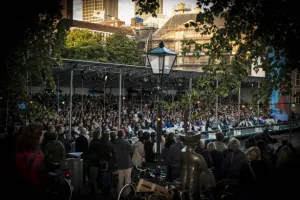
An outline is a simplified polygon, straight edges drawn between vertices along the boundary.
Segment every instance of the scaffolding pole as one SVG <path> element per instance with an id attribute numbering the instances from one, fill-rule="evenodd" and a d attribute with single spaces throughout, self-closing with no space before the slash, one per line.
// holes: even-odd
<path id="1" fill-rule="evenodd" d="M 121 117 L 122 101 L 122 73 L 120 73 L 119 76 L 119 97 L 118 112 L 118 130 L 120 130 L 121 126 Z"/>
<path id="2" fill-rule="evenodd" d="M 69 111 L 69 134 L 68 136 L 70 140 L 72 137 L 72 104 L 73 88 L 73 69 L 71 69 L 70 72 L 70 96 Z"/>

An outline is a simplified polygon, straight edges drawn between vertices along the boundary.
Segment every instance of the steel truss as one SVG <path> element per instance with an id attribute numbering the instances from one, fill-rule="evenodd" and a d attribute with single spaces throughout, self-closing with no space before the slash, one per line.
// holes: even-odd
<path id="1" fill-rule="evenodd" d="M 151 68 L 142 66 L 122 65 L 121 64 L 107 63 L 94 62 L 86 61 L 79 61 L 75 60 L 63 59 L 61 65 L 56 67 L 67 70 L 71 70 L 72 69 L 76 71 L 82 71 L 82 70 L 99 73 L 106 73 L 119 74 L 133 76 L 135 75 L 144 76 L 152 75 L 152 71 Z M 192 71 L 173 70 L 170 75 L 170 78 L 186 77 L 190 77 L 194 78 L 202 72 Z"/>
<path id="2" fill-rule="evenodd" d="M 111 63 L 96 62 L 66 59 L 62 59 L 62 63 L 60 66 L 56 66 L 56 67 L 67 70 L 71 70 L 72 69 L 76 71 L 81 71 L 83 70 L 91 72 L 95 72 L 100 74 L 102 73 L 121 74 L 121 72 L 124 77 L 126 75 L 131 76 L 137 75 L 140 76 L 147 76 L 152 75 L 152 73 L 151 68 L 143 66 L 139 66 L 127 65 Z M 189 78 L 193 78 L 193 79 L 202 74 L 201 72 L 195 71 L 176 70 L 172 70 L 171 74 L 170 74 L 169 78 L 180 78 L 184 77 Z M 242 82 L 257 82 L 259 83 L 265 78 L 261 77 L 252 77 L 250 76 L 245 80 Z"/>

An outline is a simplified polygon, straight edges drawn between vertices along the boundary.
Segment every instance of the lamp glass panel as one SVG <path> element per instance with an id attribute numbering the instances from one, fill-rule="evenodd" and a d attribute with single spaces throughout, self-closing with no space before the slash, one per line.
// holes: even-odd
<path id="1" fill-rule="evenodd" d="M 170 74 L 172 68 L 175 60 L 176 59 L 176 55 L 165 55 L 164 66 L 164 74 L 166 75 Z"/>
<path id="2" fill-rule="evenodd" d="M 150 64 L 153 74 L 158 74 L 162 73 L 163 61 L 163 56 L 155 55 L 148 55 L 148 57 Z"/>

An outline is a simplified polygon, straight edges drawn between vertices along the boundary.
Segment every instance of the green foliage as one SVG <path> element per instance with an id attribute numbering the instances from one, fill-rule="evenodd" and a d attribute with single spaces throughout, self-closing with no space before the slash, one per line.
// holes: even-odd
<path id="1" fill-rule="evenodd" d="M 6 41 L 2 47 L 4 49 L 3 68 L 0 76 L 0 82 L 2 93 L 9 96 L 11 100 L 19 98 L 26 98 L 26 85 L 30 85 L 30 81 L 39 83 L 53 87 L 54 85 L 52 74 L 52 59 L 49 57 L 59 57 L 64 31 L 58 22 L 61 17 L 61 8 L 59 0 L 50 0 L 38 1 L 35 0 L 31 1 L 24 1 L 18 2 L 18 6 L 16 8 L 15 2 L 8 2 L 8 7 L 14 7 L 14 17 L 7 18 L 3 23 L 3 27 L 6 27 L 3 37 Z"/>
<path id="2" fill-rule="evenodd" d="M 63 58 L 94 61 L 119 63 L 124 64 L 139 65 L 140 63 L 138 48 L 138 43 L 136 39 L 128 38 L 124 32 L 117 32 L 107 37 L 105 42 L 102 33 L 93 33 L 86 29 L 75 29 L 68 32 L 65 39 L 65 48 L 62 54 Z"/>
<path id="3" fill-rule="evenodd" d="M 94 46 L 102 44 L 102 43 L 104 39 L 102 34 L 98 33 L 94 33 L 87 29 L 73 29 L 66 34 L 65 43 L 65 47 L 68 48 L 84 47 L 89 46 Z"/>
<path id="4" fill-rule="evenodd" d="M 65 39 L 65 47 L 63 52 L 62 53 L 62 57 L 64 58 L 80 60 L 87 60 L 92 61 L 105 62 L 107 61 L 105 49 L 103 40 L 104 40 L 103 34 L 99 33 L 94 33 L 90 31 L 87 29 L 74 29 L 72 30 L 67 32 Z"/>
<path id="5" fill-rule="evenodd" d="M 132 65 L 140 65 L 140 57 L 138 47 L 138 41 L 135 39 L 128 38 L 124 32 L 116 32 L 108 37 L 105 44 L 107 55 L 108 62 L 117 63 L 127 64 Z"/>
<path id="6" fill-rule="evenodd" d="M 138 11 L 134 14 L 138 15 L 142 15 L 143 13 L 147 13 L 145 14 L 151 13 L 153 17 L 157 17 L 156 11 L 160 6 L 157 0 L 132 0 L 133 2 L 137 2 L 136 3 L 139 7 Z"/>
<path id="7" fill-rule="evenodd" d="M 293 70 L 300 68 L 300 58 L 296 49 L 300 46 L 299 35 L 300 24 L 299 26 L 298 7 L 296 1 L 276 0 L 247 1 L 241 0 L 197 0 L 197 5 L 202 8 L 202 12 L 198 16 L 196 21 L 185 24 L 186 27 L 195 27 L 195 31 L 205 35 L 213 35 L 209 43 L 202 44 L 198 44 L 194 41 L 185 41 L 183 44 L 184 53 L 190 52 L 195 48 L 194 55 L 200 57 L 199 52 L 206 52 L 210 57 L 212 67 L 208 67 L 204 70 L 205 76 L 211 72 L 214 79 L 220 79 L 221 83 L 219 91 L 224 94 L 227 92 L 224 90 L 229 84 L 231 79 L 236 87 L 238 82 L 247 76 L 247 71 L 252 63 L 256 65 L 261 61 L 261 66 L 266 72 L 266 74 L 273 74 L 272 82 L 268 76 L 266 81 L 263 81 L 261 89 L 255 91 L 254 98 L 256 101 L 260 99 L 265 102 L 269 101 L 269 97 L 272 89 L 277 89 L 283 85 L 291 86 L 291 74 Z M 233 59 L 229 64 L 231 69 L 226 69 L 223 74 L 219 75 L 219 65 L 223 70 L 226 65 L 222 60 L 225 55 L 232 55 Z M 267 54 L 270 46 L 274 48 L 276 55 L 275 59 L 268 59 Z M 224 27 L 217 27 L 214 23 L 217 18 L 222 18 L 225 22 Z M 285 57 L 287 62 L 283 67 L 279 62 L 281 56 Z M 142 11 L 149 10 L 146 4 L 140 4 L 143 6 Z M 281 68 L 280 74 L 276 73 L 276 68 Z M 136 1 L 139 2 L 145 2 L 144 0 Z M 257 65 L 256 70 L 259 70 Z M 223 88 L 222 84 L 225 84 Z"/>
<path id="8" fill-rule="evenodd" d="M 37 102 L 32 102 L 34 103 L 29 103 L 25 111 L 28 119 L 32 122 L 39 121 L 40 118 L 43 117 L 50 117 L 50 116 L 55 119 L 59 119 L 59 115 L 55 112 L 51 111 L 44 106 Z"/>
<path id="9" fill-rule="evenodd" d="M 78 47 L 66 48 L 64 52 L 62 53 L 62 57 L 65 58 L 73 59 L 78 60 L 85 60 L 92 61 L 105 62 L 107 61 L 106 57 L 106 53 L 103 46 L 101 45 L 96 45 L 92 46 L 86 46 Z"/>

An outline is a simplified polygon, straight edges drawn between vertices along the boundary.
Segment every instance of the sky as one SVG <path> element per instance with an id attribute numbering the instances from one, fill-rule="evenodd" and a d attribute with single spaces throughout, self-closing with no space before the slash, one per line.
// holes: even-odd
<path id="1" fill-rule="evenodd" d="M 126 24 L 130 24 L 130 20 L 133 16 L 134 18 L 134 3 L 136 3 L 131 1 L 133 0 L 119 0 L 119 20 L 120 18 L 123 22 L 124 20 Z M 197 0 L 164 0 L 163 3 L 163 14 L 170 16 L 171 16 L 172 12 L 173 5 L 176 5 L 180 3 L 183 3 L 192 7 L 190 8 L 195 8 Z"/>
<path id="2" fill-rule="evenodd" d="M 133 0 L 119 0 L 119 11 L 118 15 L 120 20 L 125 21 L 125 23 L 129 25 L 131 22 L 131 18 L 135 16 L 134 9 L 134 3 L 136 3 L 131 1 Z M 183 3 L 190 6 L 191 8 L 195 8 L 197 0 L 164 0 L 163 3 L 163 14 L 167 15 L 170 17 L 172 13 L 172 9 L 174 5 L 175 6 L 180 3 Z M 74 7 L 73 19 L 78 20 L 82 20 L 82 1 L 84 0 L 73 0 L 73 9 Z"/>

